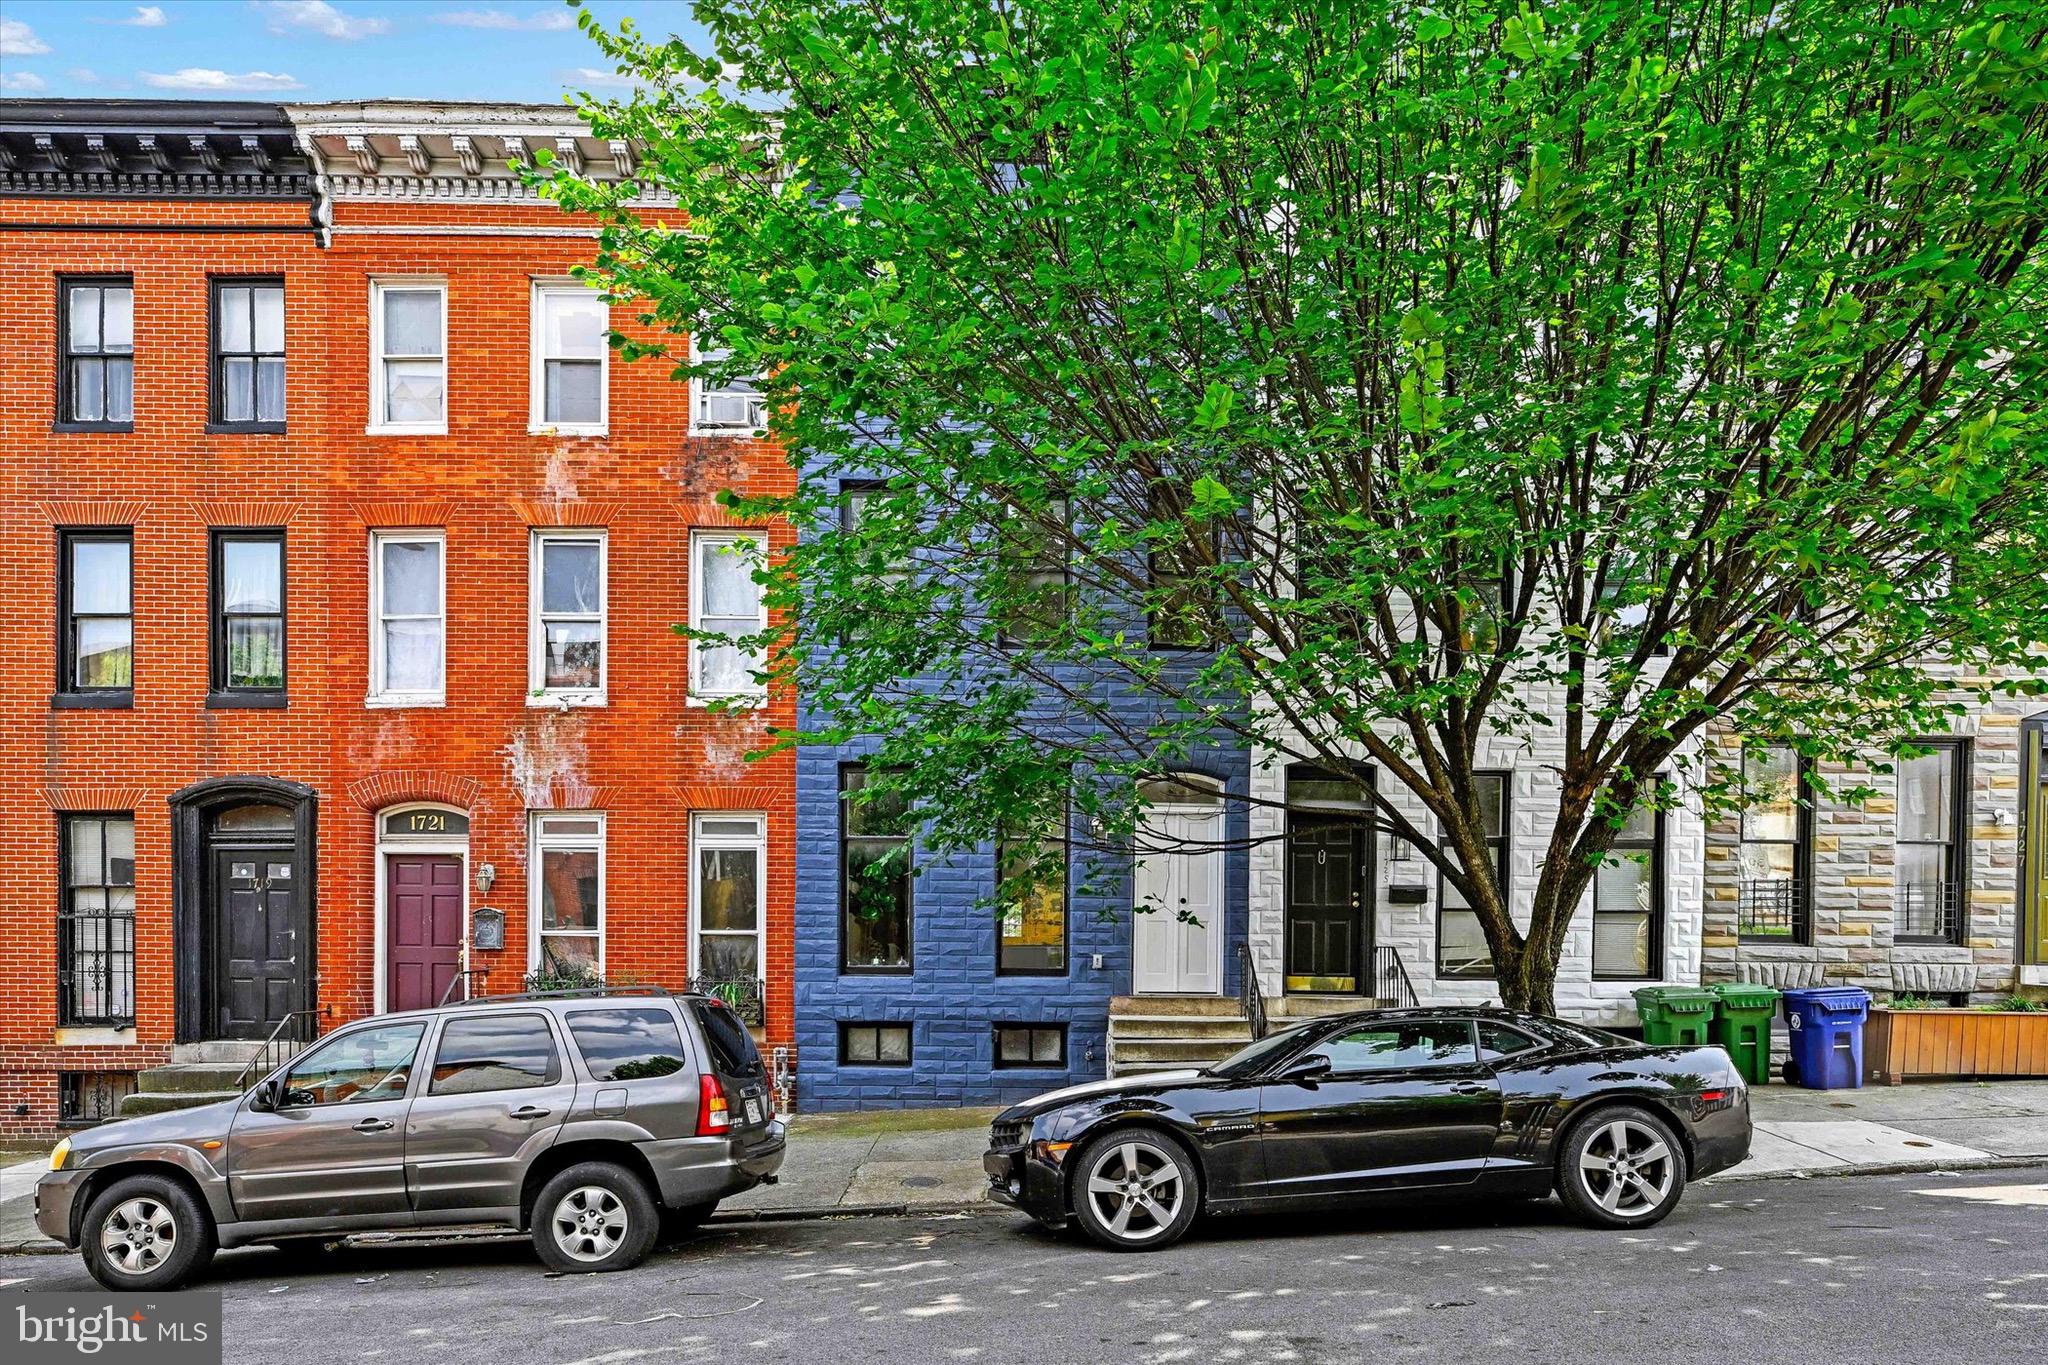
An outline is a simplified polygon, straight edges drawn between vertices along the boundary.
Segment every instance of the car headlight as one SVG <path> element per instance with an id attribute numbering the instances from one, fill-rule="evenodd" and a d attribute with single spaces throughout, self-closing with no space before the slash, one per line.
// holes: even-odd
<path id="1" fill-rule="evenodd" d="M 61 1171 L 64 1167 L 71 1149 L 71 1142 L 68 1137 L 61 1140 L 52 1151 L 50 1159 L 50 1168 L 52 1172 Z"/>

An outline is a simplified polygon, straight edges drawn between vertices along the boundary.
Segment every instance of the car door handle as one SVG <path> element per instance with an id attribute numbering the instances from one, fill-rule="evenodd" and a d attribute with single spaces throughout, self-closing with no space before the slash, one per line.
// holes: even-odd
<path id="1" fill-rule="evenodd" d="M 371 1117 L 359 1121 L 353 1127 L 355 1131 L 366 1134 L 382 1132 L 389 1130 L 394 1126 L 391 1121 L 379 1118 Z"/>
<path id="2" fill-rule="evenodd" d="M 1475 1095 L 1488 1093 L 1492 1088 L 1483 1083 L 1467 1081 L 1454 1084 L 1451 1088 L 1453 1093 L 1464 1095 Z"/>
<path id="3" fill-rule="evenodd" d="M 543 1118 L 551 1114 L 550 1109 L 527 1105 L 510 1112 L 510 1117 L 517 1119 L 528 1120 Z"/>

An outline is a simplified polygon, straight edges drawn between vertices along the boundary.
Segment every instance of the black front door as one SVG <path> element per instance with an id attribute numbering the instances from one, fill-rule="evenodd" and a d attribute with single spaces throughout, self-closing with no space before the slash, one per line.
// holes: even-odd
<path id="1" fill-rule="evenodd" d="M 212 850 L 210 887 L 213 950 L 212 987 L 219 1038 L 264 1040 L 289 1014 L 304 1007 L 304 946 L 308 937 L 304 896 L 291 843 L 240 845 L 216 844 Z"/>
<path id="2" fill-rule="evenodd" d="M 1364 902 L 1366 872 L 1364 832 L 1357 822 L 1297 815 L 1292 818 L 1289 843 L 1286 989 L 1291 992 L 1358 992 L 1370 921 Z"/>

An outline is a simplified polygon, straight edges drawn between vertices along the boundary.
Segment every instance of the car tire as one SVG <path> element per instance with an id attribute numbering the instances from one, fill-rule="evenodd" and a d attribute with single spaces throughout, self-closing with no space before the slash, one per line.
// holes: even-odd
<path id="1" fill-rule="evenodd" d="M 630 1268 L 644 1259 L 654 1247 L 661 1229 L 660 1209 L 639 1176 L 625 1167 L 608 1162 L 585 1162 L 563 1169 L 544 1184 L 533 1206 L 531 1233 L 538 1255 L 551 1269 L 564 1274 L 602 1273 Z"/>
<path id="2" fill-rule="evenodd" d="M 136 1175 L 117 1180 L 94 1198 L 81 1225 L 81 1251 L 90 1274 L 103 1286 L 117 1293 L 173 1290 L 205 1270 L 217 1246 L 212 1216 L 182 1182 L 160 1175 Z"/>
<path id="3" fill-rule="evenodd" d="M 1096 1244 L 1116 1251 L 1148 1251 L 1167 1248 L 1182 1239 L 1196 1219 L 1200 1201 L 1199 1171 L 1193 1158 L 1179 1141 L 1157 1128 L 1121 1128 L 1092 1139 L 1080 1151 L 1073 1167 L 1071 1194 L 1073 1221 Z"/>
<path id="4" fill-rule="evenodd" d="M 1668 1120 L 1641 1106 L 1605 1107 L 1570 1126 L 1560 1146 L 1557 1167 L 1557 1190 L 1565 1206 L 1584 1224 L 1606 1228 L 1642 1228 L 1663 1220 L 1679 1202 L 1688 1178 L 1685 1148 Z"/>

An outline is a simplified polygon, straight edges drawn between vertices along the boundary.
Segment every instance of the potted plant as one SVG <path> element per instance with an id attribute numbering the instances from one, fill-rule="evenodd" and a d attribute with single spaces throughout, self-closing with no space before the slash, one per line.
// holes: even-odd
<path id="1" fill-rule="evenodd" d="M 2048 1076 L 2048 1004 L 2015 995 L 1977 1006 L 1955 1006 L 1903 992 L 1887 1005 L 1872 1007 L 1864 1032 L 1866 1081 L 1898 1084 L 1909 1079 Z"/>

